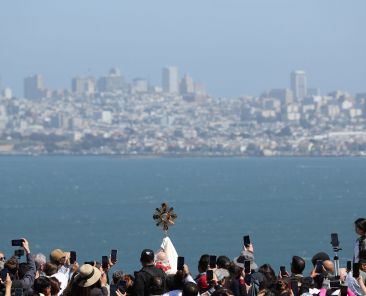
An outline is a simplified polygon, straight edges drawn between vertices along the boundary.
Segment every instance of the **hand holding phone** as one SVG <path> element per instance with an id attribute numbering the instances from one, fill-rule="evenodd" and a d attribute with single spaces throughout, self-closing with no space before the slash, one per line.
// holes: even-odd
<path id="1" fill-rule="evenodd" d="M 24 240 L 22 239 L 16 239 L 11 241 L 11 245 L 14 246 L 23 247 L 23 244 Z"/>

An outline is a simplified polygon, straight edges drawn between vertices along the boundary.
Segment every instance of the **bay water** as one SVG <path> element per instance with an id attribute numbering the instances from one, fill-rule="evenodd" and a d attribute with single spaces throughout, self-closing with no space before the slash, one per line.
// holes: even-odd
<path id="1" fill-rule="evenodd" d="M 173 207 L 178 216 L 175 225 L 169 230 L 169 234 L 179 254 L 185 257 L 193 274 L 197 274 L 197 262 L 201 254 L 227 255 L 232 259 L 240 254 L 243 235 L 249 234 L 253 242 L 257 264 L 270 263 L 277 271 L 280 265 L 289 266 L 293 254 L 306 258 L 308 271 L 312 255 L 319 251 L 325 251 L 333 258 L 333 253 L 330 243 L 330 233 L 337 231 L 342 249 L 340 253 L 341 265 L 352 258 L 355 236 L 353 223 L 356 218 L 366 216 L 366 159 L 362 158 L 174 158 L 129 158 L 54 156 L 50 157 L 2 156 L 0 160 L 0 248 L 9 257 L 15 249 L 10 246 L 10 240 L 24 237 L 28 238 L 33 253 L 41 252 L 47 255 L 54 248 L 77 251 L 79 262 L 101 260 L 101 255 L 108 255 L 112 248 L 118 249 L 118 263 L 116 267 L 128 272 L 140 269 L 139 254 L 143 248 L 158 249 L 164 234 L 155 224 L 152 218 L 155 208 L 166 202 Z"/>

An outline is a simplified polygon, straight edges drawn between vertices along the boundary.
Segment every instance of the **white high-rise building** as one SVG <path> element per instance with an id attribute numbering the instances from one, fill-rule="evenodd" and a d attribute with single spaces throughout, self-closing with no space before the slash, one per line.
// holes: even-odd
<path id="1" fill-rule="evenodd" d="M 304 71 L 300 70 L 296 70 L 291 73 L 291 89 L 293 92 L 294 98 L 298 100 L 301 100 L 307 96 L 307 79 L 306 74 Z"/>
<path id="2" fill-rule="evenodd" d="M 162 71 L 162 84 L 163 90 L 164 92 L 173 93 L 178 93 L 179 91 L 178 71 L 178 68 L 176 67 L 164 67 Z"/>

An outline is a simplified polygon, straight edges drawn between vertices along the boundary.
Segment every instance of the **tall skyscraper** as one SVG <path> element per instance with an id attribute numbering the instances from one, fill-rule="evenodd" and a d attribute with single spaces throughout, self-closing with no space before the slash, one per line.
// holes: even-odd
<path id="1" fill-rule="evenodd" d="M 44 94 L 45 86 L 44 88 L 44 83 L 42 75 L 38 74 L 24 78 L 24 97 L 31 100 L 36 99 L 41 99 Z"/>
<path id="2" fill-rule="evenodd" d="M 303 98 L 307 96 L 307 79 L 306 74 L 304 71 L 300 70 L 296 70 L 291 73 L 291 89 L 293 92 L 294 98 L 298 100 L 302 100 Z"/>
<path id="3" fill-rule="evenodd" d="M 71 82 L 71 88 L 73 93 L 80 94 L 89 95 L 94 94 L 95 90 L 95 79 L 92 77 L 74 77 Z"/>
<path id="4" fill-rule="evenodd" d="M 162 71 L 162 84 L 163 90 L 164 92 L 173 93 L 178 93 L 179 91 L 178 71 L 178 68 L 176 67 L 164 67 Z"/>

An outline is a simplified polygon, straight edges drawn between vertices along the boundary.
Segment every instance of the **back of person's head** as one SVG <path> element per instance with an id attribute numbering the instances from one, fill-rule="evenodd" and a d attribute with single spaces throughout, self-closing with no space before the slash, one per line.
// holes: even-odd
<path id="1" fill-rule="evenodd" d="M 291 272 L 294 274 L 302 274 L 305 268 L 305 260 L 302 258 L 298 256 L 294 256 L 292 257 L 291 268 Z"/>
<path id="2" fill-rule="evenodd" d="M 236 263 L 231 262 L 229 266 L 228 270 L 230 274 L 230 276 L 235 277 L 241 274 L 241 270 L 240 267 L 235 264 Z"/>
<path id="3" fill-rule="evenodd" d="M 217 258 L 217 268 L 221 268 L 228 269 L 230 265 L 231 260 L 226 256 L 222 255 Z"/>
<path id="4" fill-rule="evenodd" d="M 276 279 L 276 276 L 274 271 L 270 264 L 265 264 L 261 266 L 260 266 L 258 270 L 258 272 L 262 273 L 265 277 L 268 283 L 274 283 Z"/>
<path id="5" fill-rule="evenodd" d="M 124 279 L 123 278 L 124 275 L 122 270 L 119 270 L 115 271 L 112 275 L 112 279 L 114 284 L 116 284 L 120 281 Z"/>
<path id="6" fill-rule="evenodd" d="M 313 256 L 311 260 L 313 265 L 314 266 L 315 266 L 317 261 L 319 260 L 323 261 L 328 260 L 330 260 L 330 258 L 328 254 L 324 252 L 319 252 L 317 253 Z"/>
<path id="7" fill-rule="evenodd" d="M 51 282 L 49 278 L 41 276 L 42 277 L 38 277 L 34 282 L 33 287 L 34 292 L 38 293 L 42 293 L 45 294 L 46 289 L 51 288 Z"/>
<path id="8" fill-rule="evenodd" d="M 199 291 L 198 287 L 195 283 L 189 282 L 188 282 L 184 284 L 182 292 L 182 296 L 197 296 Z"/>
<path id="9" fill-rule="evenodd" d="M 58 295 L 61 288 L 61 284 L 57 278 L 55 277 L 50 277 L 49 280 L 50 280 L 51 288 L 51 294 L 52 296 L 54 295 Z"/>
<path id="10" fill-rule="evenodd" d="M 154 261 L 154 252 L 152 250 L 148 249 L 144 249 L 141 253 L 140 260 L 140 262 L 144 265 L 152 264 Z"/>
<path id="11" fill-rule="evenodd" d="M 37 271 L 42 271 L 44 266 L 46 263 L 46 257 L 45 255 L 41 253 L 37 253 L 35 256 L 34 260 L 35 260 L 36 267 Z"/>
<path id="12" fill-rule="evenodd" d="M 198 268 L 199 272 L 206 272 L 208 268 L 209 262 L 209 257 L 211 257 L 207 254 L 203 254 L 200 258 L 198 264 Z"/>
<path id="13" fill-rule="evenodd" d="M 153 295 L 162 295 L 164 292 L 164 285 L 163 278 L 158 276 L 152 276 L 150 280 L 150 294 Z"/>
<path id="14" fill-rule="evenodd" d="M 14 276 L 18 274 L 19 264 L 18 259 L 14 256 L 13 255 L 10 259 L 5 262 L 4 267 L 4 268 L 8 269 L 10 276 Z"/>
<path id="15" fill-rule="evenodd" d="M 50 262 L 46 262 L 46 263 L 43 268 L 44 273 L 48 276 L 51 276 L 55 274 L 55 272 L 56 274 L 58 269 L 57 265 L 54 264 Z"/>

